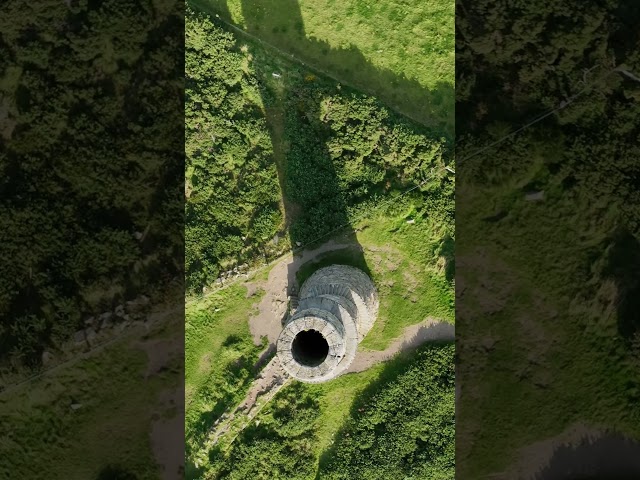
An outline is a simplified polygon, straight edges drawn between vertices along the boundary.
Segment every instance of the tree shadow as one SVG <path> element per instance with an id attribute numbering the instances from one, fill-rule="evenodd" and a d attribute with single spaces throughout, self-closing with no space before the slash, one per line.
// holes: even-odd
<path id="1" fill-rule="evenodd" d="M 640 243 L 634 235 L 625 229 L 615 233 L 612 244 L 608 252 L 607 264 L 604 272 L 604 276 L 613 280 L 616 284 L 617 294 L 616 302 L 617 306 L 617 319 L 618 333 L 627 341 L 631 341 L 640 330 Z"/>

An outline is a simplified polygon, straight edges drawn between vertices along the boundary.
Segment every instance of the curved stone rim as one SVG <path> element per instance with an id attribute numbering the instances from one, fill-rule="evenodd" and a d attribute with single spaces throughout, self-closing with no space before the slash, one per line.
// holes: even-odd
<path id="1" fill-rule="evenodd" d="M 291 320 L 282 331 L 277 341 L 277 353 L 285 370 L 294 377 L 303 381 L 320 382 L 332 377 L 336 369 L 345 356 L 346 346 L 343 340 L 343 333 L 336 327 L 337 319 L 330 320 L 322 317 L 331 315 L 326 312 L 308 312 Z M 293 341 L 301 331 L 317 330 L 324 337 L 329 346 L 329 351 L 322 363 L 313 367 L 303 365 L 294 359 L 292 352 Z M 326 315 L 317 315 L 322 313 Z"/>

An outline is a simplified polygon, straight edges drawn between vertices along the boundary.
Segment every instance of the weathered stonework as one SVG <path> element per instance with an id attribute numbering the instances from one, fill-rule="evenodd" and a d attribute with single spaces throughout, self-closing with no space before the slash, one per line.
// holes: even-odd
<path id="1" fill-rule="evenodd" d="M 357 268 L 343 265 L 334 265 L 317 270 L 300 288 L 299 303 L 295 312 L 286 322 L 277 342 L 277 354 L 285 370 L 293 377 L 301 381 L 315 383 L 323 382 L 334 378 L 344 371 L 352 363 L 358 344 L 371 328 L 376 319 L 379 303 L 374 284 L 366 274 Z"/>

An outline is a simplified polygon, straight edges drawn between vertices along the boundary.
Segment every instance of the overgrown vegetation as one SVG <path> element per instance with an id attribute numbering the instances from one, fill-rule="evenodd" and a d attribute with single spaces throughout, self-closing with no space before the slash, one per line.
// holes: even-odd
<path id="1" fill-rule="evenodd" d="M 218 478 L 241 479 L 251 476 L 261 479 L 281 478 L 294 479 L 326 478 L 331 479 L 389 479 L 400 475 L 404 478 L 448 479 L 453 477 L 454 455 L 453 345 L 425 346 L 408 356 L 398 358 L 367 378 L 368 386 L 358 388 L 357 396 L 349 407 L 349 418 L 339 431 L 332 430 L 328 446 L 321 441 L 320 435 L 323 419 L 334 414 L 333 410 L 341 410 L 341 405 L 326 401 L 332 392 L 341 388 L 340 381 L 319 385 L 309 385 L 296 382 L 284 388 L 240 436 L 227 456 L 214 452 L 210 466 Z"/>
<path id="2" fill-rule="evenodd" d="M 459 12 L 461 40 L 457 53 L 459 134 L 457 208 L 458 242 L 459 280 L 464 283 L 457 324 L 461 340 L 459 378 L 463 389 L 474 393 L 461 397 L 458 426 L 461 439 L 458 462 L 460 475 L 473 478 L 507 470 L 523 446 L 558 434 L 577 422 L 612 428 L 639 439 L 637 402 L 640 389 L 639 361 L 633 346 L 638 334 L 637 312 L 640 226 L 638 195 L 638 126 L 640 83 L 634 78 L 640 70 L 636 26 L 640 13 L 637 7 L 613 0 L 587 6 L 577 2 L 541 6 L 534 2 L 516 2 L 505 8 L 492 1 L 462 2 Z M 558 106 L 565 106 L 553 115 L 473 158 L 464 159 L 478 149 L 503 138 L 513 127 Z M 542 192 L 538 201 L 527 200 L 527 193 Z"/>
<path id="3" fill-rule="evenodd" d="M 203 462 L 202 455 L 208 455 L 208 452 L 202 452 L 201 446 L 213 423 L 227 410 L 239 403 L 255 376 L 254 366 L 257 362 L 259 353 L 264 347 L 256 347 L 250 335 L 247 320 L 253 305 L 259 298 L 259 293 L 246 299 L 246 287 L 238 286 L 208 297 L 204 300 L 190 305 L 186 311 L 185 342 L 185 384 L 186 396 L 185 425 L 187 473 L 190 477 L 198 469 L 194 464 Z"/>
<path id="4" fill-rule="evenodd" d="M 271 58 L 257 46 L 237 43 L 207 17 L 189 10 L 187 17 L 187 215 L 187 286 L 194 294 L 214 281 L 228 265 L 252 261 L 273 249 L 271 239 L 278 233 L 292 244 L 308 244 L 376 207 L 383 197 L 391 197 L 411 185 L 422 183 L 421 195 L 413 195 L 419 213 L 427 209 L 453 232 L 453 183 L 444 168 L 451 156 L 444 138 L 397 115 L 373 99 L 310 74 L 303 68 Z M 287 68 L 284 76 L 272 77 L 276 68 Z"/>
<path id="5" fill-rule="evenodd" d="M 0 224 L 0 346 L 3 368 L 38 367 L 44 349 L 56 349 L 77 330 L 88 316 L 99 314 L 140 294 L 153 295 L 175 277 L 181 278 L 183 249 L 182 174 L 183 145 L 179 133 L 182 129 L 182 59 L 173 46 L 181 41 L 183 25 L 176 2 L 167 2 L 157 10 L 154 1 L 107 0 L 103 2 L 70 2 L 46 1 L 26 5 L 18 1 L 3 2 L 0 11 L 0 139 Z"/>
<path id="6" fill-rule="evenodd" d="M 273 237 L 282 224 L 282 216 L 278 204 L 280 196 L 271 143 L 263 108 L 260 89 L 247 54 L 235 49 L 235 41 L 232 35 L 213 25 L 210 20 L 188 10 L 186 20 L 186 159 L 186 264 L 187 286 L 191 290 L 200 289 L 217 278 L 221 263 L 239 255 L 253 245 L 255 249 Z"/>

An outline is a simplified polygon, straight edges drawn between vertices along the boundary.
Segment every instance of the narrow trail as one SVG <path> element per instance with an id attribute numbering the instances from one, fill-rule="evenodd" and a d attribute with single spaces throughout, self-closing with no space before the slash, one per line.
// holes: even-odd
<path id="1" fill-rule="evenodd" d="M 406 327 L 401 336 L 395 338 L 387 348 L 381 351 L 365 350 L 360 346 L 353 362 L 345 373 L 355 373 L 364 371 L 381 362 L 388 361 L 399 353 L 409 351 L 417 348 L 426 342 L 455 341 L 455 330 L 454 325 L 434 318 L 429 317 L 425 320 L 417 324 Z"/>

